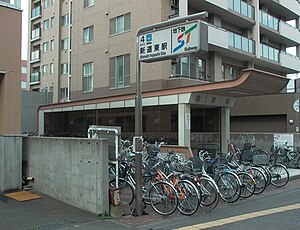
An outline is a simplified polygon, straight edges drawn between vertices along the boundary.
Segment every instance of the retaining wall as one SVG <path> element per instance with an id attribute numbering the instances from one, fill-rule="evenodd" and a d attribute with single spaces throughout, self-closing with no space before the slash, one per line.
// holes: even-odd
<path id="1" fill-rule="evenodd" d="M 0 192 L 17 189 L 22 189 L 22 137 L 16 136 L 0 136 Z"/>
<path id="2" fill-rule="evenodd" d="M 108 154 L 107 139 L 90 139 L 68 138 L 23 137 L 23 161 L 25 162 L 23 173 L 34 178 L 33 188 L 56 199 L 96 214 L 109 213 L 108 176 Z"/>

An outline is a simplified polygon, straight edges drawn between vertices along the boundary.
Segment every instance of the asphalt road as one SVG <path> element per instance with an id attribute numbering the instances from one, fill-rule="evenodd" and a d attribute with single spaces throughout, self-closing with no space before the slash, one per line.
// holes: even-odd
<path id="1" fill-rule="evenodd" d="M 216 209 L 208 213 L 202 213 L 200 209 L 194 216 L 184 216 L 177 212 L 167 217 L 163 217 L 157 214 L 149 207 L 145 210 L 150 214 L 139 217 L 135 217 L 128 215 L 115 219 L 98 216 L 72 206 L 65 204 L 43 194 L 41 199 L 24 202 L 20 202 L 7 198 L 0 194 L 0 230 L 25 230 L 72 229 L 87 229 L 85 230 L 100 229 L 122 230 L 131 229 L 179 229 L 183 230 L 210 229 L 228 229 L 232 230 L 241 229 L 270 229 L 275 230 L 280 229 L 288 230 L 300 229 L 300 178 L 291 180 L 284 188 L 276 188 L 270 185 L 261 195 L 255 195 L 247 199 L 241 199 L 232 204 L 227 204 L 220 202 Z"/>
<path id="2" fill-rule="evenodd" d="M 296 179 L 289 182 L 286 187 L 280 188 L 268 187 L 266 191 L 262 194 L 227 205 L 223 203 L 210 213 L 206 213 L 188 218 L 183 218 L 181 222 L 158 227 L 157 229 L 175 229 L 186 230 L 207 229 L 218 230 L 220 229 L 225 230 L 256 229 L 291 230 L 300 229 L 300 179 Z"/>

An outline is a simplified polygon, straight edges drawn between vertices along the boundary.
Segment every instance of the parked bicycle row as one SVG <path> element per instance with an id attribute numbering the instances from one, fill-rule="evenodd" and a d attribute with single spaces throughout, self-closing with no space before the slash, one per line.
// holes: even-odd
<path id="1" fill-rule="evenodd" d="M 243 148 L 240 150 L 235 147 L 239 152 L 239 156 L 241 160 L 248 161 L 253 161 L 259 164 L 280 163 L 284 165 L 288 168 L 300 168 L 300 148 L 289 145 L 286 143 L 282 145 L 273 145 L 270 149 L 269 151 L 258 148 L 257 148 L 255 144 L 250 142 L 245 142 Z"/>
<path id="2" fill-rule="evenodd" d="M 227 154 L 218 154 L 214 157 L 205 150 L 200 150 L 197 155 L 189 159 L 185 159 L 183 155 L 177 154 L 172 150 L 168 150 L 167 153 L 160 153 L 160 144 L 150 144 L 144 143 L 145 149 L 143 156 L 143 201 L 145 206 L 149 205 L 158 213 L 162 215 L 169 215 L 178 210 L 185 215 L 193 215 L 200 208 L 204 211 L 212 211 L 218 204 L 220 198 L 228 203 L 233 203 L 237 201 L 241 198 L 248 198 L 255 194 L 261 194 L 269 184 L 278 187 L 285 186 L 289 180 L 289 174 L 287 168 L 283 165 L 279 163 L 273 163 L 269 165 L 262 166 L 240 160 L 241 151 L 233 147 Z M 122 151 L 120 155 L 118 171 L 115 167 L 115 164 L 111 164 L 109 168 L 110 178 L 110 186 L 118 187 L 120 194 L 121 202 L 127 202 L 130 207 L 134 207 L 136 185 L 135 184 L 135 169 L 134 154 L 132 151 L 132 146 L 130 142 L 124 140 L 122 147 Z M 119 174 L 117 181 L 115 175 L 117 170 Z"/>

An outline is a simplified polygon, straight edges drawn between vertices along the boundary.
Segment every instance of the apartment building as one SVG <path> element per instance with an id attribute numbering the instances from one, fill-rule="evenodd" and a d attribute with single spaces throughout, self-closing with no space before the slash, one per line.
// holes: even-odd
<path id="1" fill-rule="evenodd" d="M 143 136 L 155 139 L 163 137 L 171 143 L 183 145 L 190 145 L 192 133 L 223 131 L 217 141 L 226 143 L 231 124 L 236 130 L 241 124 L 245 127 L 251 124 L 254 115 L 260 115 L 267 126 L 276 129 L 278 120 L 269 121 L 269 115 L 280 114 L 280 132 L 284 126 L 286 132 L 290 132 L 290 125 L 294 131 L 300 120 L 290 124 L 288 113 L 292 112 L 292 104 L 297 98 L 294 93 L 292 97 L 284 93 L 287 82 L 286 75 L 300 72 L 299 46 L 300 48 L 300 1 L 288 0 L 278 2 L 270 0 L 204 0 L 200 1 L 186 0 L 137 1 L 131 0 L 99 1 L 89 0 L 80 1 L 64 0 L 30 0 L 30 17 L 29 60 L 28 64 L 30 89 L 38 91 L 46 89 L 53 93 L 53 100 L 56 104 L 42 107 L 39 111 L 39 133 L 47 135 L 64 136 L 85 136 L 89 124 L 122 126 L 122 137 L 130 137 L 134 136 L 137 50 L 136 37 L 138 29 L 145 26 L 206 11 L 209 17 L 202 19 L 207 26 L 207 43 L 208 51 L 190 54 L 163 61 L 141 64 L 141 83 L 143 102 Z M 251 107 L 246 114 L 233 109 L 232 117 L 236 117 L 230 125 L 230 112 L 236 101 L 246 98 L 260 97 L 267 94 L 290 98 L 291 110 L 273 110 L 273 105 L 278 101 L 278 97 L 268 102 L 268 107 L 261 103 L 260 107 Z M 297 55 L 292 55 L 286 52 L 289 47 L 294 47 Z M 243 115 L 248 116 L 248 120 L 242 120 Z M 286 22 L 294 21 L 294 27 Z M 271 108 L 260 112 L 259 108 Z"/>
<path id="2" fill-rule="evenodd" d="M 1 32 L 0 55 L 0 134 L 18 134 L 20 131 L 20 114 L 21 74 L 20 75 L 21 67 L 21 20 L 22 16 L 21 10 L 19 7 L 18 1 L 0 1 L 0 24 Z"/>

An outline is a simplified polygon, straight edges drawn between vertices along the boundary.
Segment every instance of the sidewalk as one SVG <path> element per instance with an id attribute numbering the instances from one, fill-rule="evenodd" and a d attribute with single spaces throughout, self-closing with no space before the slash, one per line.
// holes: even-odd
<path id="1" fill-rule="evenodd" d="M 130 215 L 124 216 L 120 218 L 114 219 L 104 216 L 102 217 L 85 211 L 56 200 L 46 195 L 33 191 L 31 191 L 42 196 L 42 198 L 23 202 L 20 202 L 6 197 L 2 194 L 0 194 L 0 229 L 7 230 L 14 230 L 25 229 L 32 230 L 41 229 L 46 230 L 51 229 L 109 229 L 113 230 L 122 229 L 154 229 L 164 225 L 165 226 L 169 223 L 174 223 L 183 216 L 175 212 L 173 215 L 167 217 L 163 217 L 157 214 L 149 207 L 145 210 L 150 214 L 139 217 L 134 217 Z M 289 169 L 291 179 L 300 178 L 300 169 Z"/>

